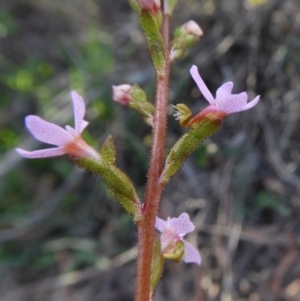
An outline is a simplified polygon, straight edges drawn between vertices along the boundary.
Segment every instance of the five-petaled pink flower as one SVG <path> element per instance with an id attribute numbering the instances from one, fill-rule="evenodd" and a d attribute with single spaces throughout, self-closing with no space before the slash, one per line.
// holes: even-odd
<path id="1" fill-rule="evenodd" d="M 22 156 L 28 158 L 38 158 L 53 157 L 68 154 L 76 158 L 84 158 L 91 157 L 100 159 L 100 155 L 82 139 L 81 134 L 88 124 L 88 122 L 83 119 L 85 114 L 85 105 L 82 97 L 74 91 L 72 91 L 71 96 L 73 103 L 74 112 L 75 128 L 73 128 L 67 125 L 64 129 L 55 124 L 46 121 L 35 115 L 30 115 L 25 118 L 25 122 L 26 126 L 33 136 L 39 141 L 57 146 L 58 147 L 32 151 L 28 151 L 18 148 L 15 150 Z"/>
<path id="2" fill-rule="evenodd" d="M 186 234 L 192 232 L 195 228 L 194 224 L 190 221 L 190 217 L 187 213 L 183 213 L 177 218 L 169 218 L 165 221 L 157 217 L 156 216 L 156 221 L 155 228 L 162 233 L 161 238 L 161 248 L 162 254 L 171 254 L 176 251 L 176 246 L 178 242 L 182 242 L 184 245 L 184 252 L 182 258 L 183 261 L 187 263 L 195 263 L 200 265 L 201 261 L 199 252 L 196 248 L 186 241 L 182 239 Z"/>
<path id="3" fill-rule="evenodd" d="M 238 112 L 247 110 L 253 107 L 258 103 L 260 96 L 255 97 L 251 102 L 247 103 L 248 97 L 246 91 L 238 94 L 232 94 L 233 82 L 228 82 L 224 84 L 217 90 L 215 99 L 205 84 L 198 71 L 198 69 L 194 64 L 190 70 L 191 75 L 198 86 L 204 97 L 208 101 L 210 105 L 204 109 L 190 120 L 188 126 L 192 125 L 195 122 L 200 120 L 204 117 L 211 113 L 212 118 L 220 119 L 227 115 Z"/>

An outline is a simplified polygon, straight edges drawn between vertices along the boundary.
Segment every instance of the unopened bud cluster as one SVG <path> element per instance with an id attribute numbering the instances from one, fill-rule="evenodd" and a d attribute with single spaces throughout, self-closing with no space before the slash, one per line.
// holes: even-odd
<path id="1" fill-rule="evenodd" d="M 147 100 L 147 96 L 145 92 L 137 85 L 132 86 L 127 84 L 121 84 L 123 85 L 113 86 L 113 100 L 120 104 L 125 105 L 138 112 L 143 118 L 148 125 L 153 126 L 153 117 L 155 109 L 152 103 Z"/>
<path id="2" fill-rule="evenodd" d="M 180 27 L 176 29 L 174 34 L 174 38 L 172 42 L 172 46 L 170 54 L 170 58 L 172 62 L 173 61 L 179 58 L 184 55 L 185 52 L 188 47 L 191 46 L 197 42 L 203 34 L 203 32 L 199 25 L 198 25 L 195 21 L 191 20 L 184 24 Z"/>

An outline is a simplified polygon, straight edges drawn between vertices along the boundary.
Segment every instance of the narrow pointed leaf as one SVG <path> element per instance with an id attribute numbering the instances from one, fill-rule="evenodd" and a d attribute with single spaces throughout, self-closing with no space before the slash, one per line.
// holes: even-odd
<path id="1" fill-rule="evenodd" d="M 88 170 L 94 173 L 100 174 L 103 180 L 108 187 L 110 191 L 114 197 L 119 203 L 129 214 L 133 215 L 133 220 L 136 222 L 140 221 L 142 216 L 141 209 L 141 204 L 132 182 L 126 174 L 114 165 L 108 164 L 104 161 L 95 160 L 89 158 L 85 159 L 75 160 L 73 161 L 80 167 Z"/>
<path id="2" fill-rule="evenodd" d="M 116 152 L 115 148 L 114 141 L 113 137 L 110 134 L 107 139 L 104 142 L 101 148 L 101 150 L 100 152 L 103 159 L 106 163 L 110 164 L 114 164 L 116 159 Z"/>
<path id="3" fill-rule="evenodd" d="M 163 72 L 165 64 L 165 52 L 163 40 L 160 30 L 160 22 L 161 24 L 160 18 L 155 17 L 147 11 L 143 10 L 139 13 L 140 21 L 142 27 L 145 32 L 148 45 L 153 63 L 156 70 L 159 75 Z"/>
<path id="4" fill-rule="evenodd" d="M 150 281 L 151 287 L 151 291 L 153 292 L 155 288 L 158 284 L 162 276 L 164 265 L 164 261 L 165 261 L 161 252 L 161 246 L 160 239 L 159 235 L 156 235 L 154 243 L 152 260 L 151 271 L 151 277 Z"/>
<path id="5" fill-rule="evenodd" d="M 209 137 L 215 133 L 221 126 L 221 120 L 210 120 L 206 118 L 197 123 L 193 124 L 189 131 L 182 136 L 175 144 L 172 148 L 166 160 L 164 169 L 161 176 L 160 180 L 162 184 L 167 184 L 172 176 L 179 170 L 186 159 L 187 159 L 203 140 Z"/>

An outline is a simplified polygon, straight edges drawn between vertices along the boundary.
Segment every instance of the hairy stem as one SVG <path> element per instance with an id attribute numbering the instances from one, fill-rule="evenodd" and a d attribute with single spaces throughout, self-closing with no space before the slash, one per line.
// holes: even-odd
<path id="1" fill-rule="evenodd" d="M 162 27 L 162 33 L 164 42 L 166 63 L 165 65 L 165 69 L 161 74 L 157 75 L 157 85 L 153 135 L 153 140 L 149 171 L 148 174 L 148 180 L 146 188 L 144 205 L 143 210 L 143 217 L 142 221 L 138 223 L 138 256 L 137 277 L 135 301 L 149 301 L 150 291 L 150 281 L 152 257 L 155 234 L 155 219 L 157 214 L 163 186 L 158 182 L 162 171 L 164 160 L 164 150 L 166 133 L 167 113 L 169 86 L 169 74 L 170 70 L 169 51 L 169 20 L 168 16 L 164 16 Z"/>

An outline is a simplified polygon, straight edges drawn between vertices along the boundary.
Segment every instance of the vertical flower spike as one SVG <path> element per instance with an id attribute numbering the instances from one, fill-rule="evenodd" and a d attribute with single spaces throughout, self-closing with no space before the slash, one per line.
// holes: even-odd
<path id="1" fill-rule="evenodd" d="M 26 126 L 33 136 L 39 141 L 57 146 L 58 147 L 32 151 L 28 151 L 18 148 L 15 150 L 22 156 L 28 158 L 38 158 L 53 157 L 68 154 L 76 158 L 88 158 L 101 159 L 99 154 L 82 139 L 81 134 L 88 124 L 88 122 L 83 119 L 85 114 L 85 105 L 82 97 L 74 91 L 72 91 L 71 95 L 74 111 L 74 117 L 75 129 L 67 125 L 64 129 L 52 123 L 46 121 L 35 115 L 30 115 L 25 118 L 25 122 Z"/>
<path id="2" fill-rule="evenodd" d="M 203 95 L 205 99 L 209 102 L 209 106 L 207 107 L 195 116 L 189 121 L 188 126 L 192 125 L 192 124 L 201 120 L 205 117 L 212 119 L 221 119 L 225 116 L 231 114 L 247 110 L 253 107 L 258 103 L 260 96 L 255 97 L 251 102 L 247 103 L 248 97 L 246 91 L 238 94 L 232 94 L 233 82 L 228 82 L 224 84 L 217 90 L 215 99 L 205 84 L 198 71 L 198 69 L 195 65 L 191 67 L 190 72 L 199 89 Z"/>
<path id="3" fill-rule="evenodd" d="M 195 263 L 200 265 L 201 261 L 199 252 L 196 248 L 182 238 L 185 236 L 185 235 L 195 230 L 194 224 L 190 221 L 190 217 L 187 213 L 183 213 L 177 218 L 169 218 L 165 221 L 157 217 L 156 220 L 156 229 L 162 233 L 161 238 L 161 251 L 164 257 L 168 259 L 172 258 L 176 261 L 182 260 L 187 263 Z M 182 248 L 183 243 L 183 252 L 179 252 Z"/>

